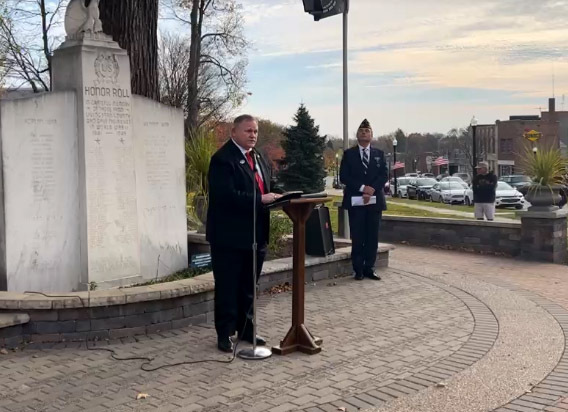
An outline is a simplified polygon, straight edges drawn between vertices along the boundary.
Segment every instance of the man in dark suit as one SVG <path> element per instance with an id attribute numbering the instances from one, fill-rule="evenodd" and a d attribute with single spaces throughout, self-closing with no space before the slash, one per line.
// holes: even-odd
<path id="1" fill-rule="evenodd" d="M 348 210 L 352 245 L 352 264 L 356 280 L 361 280 L 365 277 L 375 280 L 382 279 L 375 272 L 374 268 L 378 246 L 378 238 L 379 226 L 383 210 L 386 210 L 386 204 L 383 188 L 388 179 L 388 174 L 383 151 L 370 147 L 373 134 L 369 123 L 366 118 L 361 124 L 357 132 L 358 145 L 345 151 L 342 160 L 340 168 L 340 180 L 345 186 L 342 207 Z M 362 205 L 354 206 L 354 202 Z"/>
<path id="2" fill-rule="evenodd" d="M 252 315 L 253 291 L 253 211 L 256 206 L 257 280 L 262 268 L 269 236 L 269 212 L 263 205 L 271 202 L 281 196 L 270 191 L 271 169 L 268 162 L 254 150 L 258 136 L 258 125 L 256 119 L 248 114 L 235 118 L 231 132 L 231 139 L 222 146 L 213 156 L 210 163 L 208 178 L 209 190 L 209 202 L 206 227 L 206 238 L 211 246 L 212 265 L 215 282 L 215 324 L 218 340 L 218 348 L 225 352 L 233 352 L 233 343 L 230 338 L 238 331 L 239 339 L 253 343 Z M 257 345 L 266 345 L 265 340 L 258 335 Z"/>

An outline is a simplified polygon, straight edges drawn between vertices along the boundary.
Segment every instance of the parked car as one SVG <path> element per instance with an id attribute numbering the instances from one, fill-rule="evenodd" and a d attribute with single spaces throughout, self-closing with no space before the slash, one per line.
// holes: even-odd
<path id="1" fill-rule="evenodd" d="M 431 173 L 423 173 L 419 176 L 421 177 L 428 178 L 435 178 L 435 175 Z"/>
<path id="2" fill-rule="evenodd" d="M 450 176 L 452 177 L 444 177 L 439 181 L 442 182 L 451 182 L 455 184 L 458 184 L 462 186 L 469 187 L 469 186 L 464 180 L 459 177 L 455 176 Z"/>
<path id="3" fill-rule="evenodd" d="M 499 178 L 499 180 L 509 184 L 511 186 L 519 190 L 524 189 L 526 195 L 526 190 L 531 183 L 532 183 L 532 179 L 528 176 L 524 175 L 506 175 L 508 176 L 503 176 Z"/>
<path id="4" fill-rule="evenodd" d="M 440 182 L 435 184 L 432 188 L 430 192 L 430 202 L 438 202 L 451 204 L 456 203 L 464 203 L 466 192 L 468 189 L 467 185 L 465 187 L 460 184 L 452 184 L 452 182 Z"/>
<path id="5" fill-rule="evenodd" d="M 413 179 L 407 187 L 407 195 L 409 199 L 427 200 L 429 197 L 431 188 L 438 182 L 434 179 L 430 178 L 416 178 L 418 179 Z"/>
<path id="6" fill-rule="evenodd" d="M 406 198 L 407 196 L 407 186 L 411 181 L 413 179 L 406 177 L 401 177 L 397 178 L 397 194 L 399 198 Z M 392 190 L 394 190 L 394 179 L 392 179 L 391 186 Z"/>
<path id="7" fill-rule="evenodd" d="M 472 180 L 471 181 L 471 176 L 467 173 L 455 173 L 451 175 L 453 176 L 451 177 L 458 177 L 462 179 L 466 184 L 470 185 Z"/>
<path id="8" fill-rule="evenodd" d="M 496 207 L 509 207 L 513 206 L 517 209 L 522 209 L 524 205 L 525 200 L 523 194 L 515 188 L 508 184 L 502 181 L 498 181 L 496 192 L 496 199 L 495 203 Z M 473 205 L 473 192 L 471 188 L 465 193 L 465 205 Z"/>
<path id="9" fill-rule="evenodd" d="M 406 177 L 419 177 L 418 173 L 407 173 L 403 176 Z"/>

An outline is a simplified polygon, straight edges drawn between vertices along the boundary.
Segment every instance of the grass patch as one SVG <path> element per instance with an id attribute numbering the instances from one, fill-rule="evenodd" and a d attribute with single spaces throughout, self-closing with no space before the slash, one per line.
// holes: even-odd
<path id="1" fill-rule="evenodd" d="M 459 205 L 461 204 L 455 205 L 450 205 L 442 203 L 425 201 L 420 201 L 408 199 L 394 198 L 396 199 L 390 198 L 388 201 L 389 206 L 394 203 L 404 205 L 408 204 L 413 205 L 419 205 L 442 209 L 453 210 L 463 212 L 468 212 L 473 213 L 473 206 Z"/>
<path id="2" fill-rule="evenodd" d="M 441 218 L 465 220 L 472 220 L 474 216 L 468 217 L 442 213 L 437 213 L 405 206 L 403 202 L 394 201 L 394 202 L 389 199 L 387 202 L 387 211 L 382 213 L 386 216 L 417 217 L 432 218 Z M 338 233 L 338 208 L 333 206 L 333 202 L 341 201 L 342 197 L 334 196 L 332 202 L 326 203 L 330 210 L 330 217 L 332 228 L 334 233 Z M 473 207 L 465 207 L 469 210 L 464 210 L 473 213 Z M 430 206 L 430 203 L 425 204 Z"/>
<path id="3" fill-rule="evenodd" d="M 473 215 L 470 217 L 455 215 L 444 213 L 437 213 L 425 210 L 418 209 L 390 202 L 387 207 L 387 211 L 384 212 L 384 215 L 389 216 L 406 216 L 413 217 L 436 218 L 444 218 L 466 220 L 473 219 Z"/>

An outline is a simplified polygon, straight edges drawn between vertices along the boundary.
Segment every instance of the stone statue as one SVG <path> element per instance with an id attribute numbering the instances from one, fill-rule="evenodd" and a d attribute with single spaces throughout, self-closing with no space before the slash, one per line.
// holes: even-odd
<path id="1" fill-rule="evenodd" d="M 65 18 L 65 27 L 66 33 L 69 38 L 77 37 L 81 33 L 93 34 L 102 33 L 102 23 L 100 19 L 99 4 L 99 0 L 91 0 L 88 7 L 86 4 L 86 0 L 71 0 L 67 8 Z"/>

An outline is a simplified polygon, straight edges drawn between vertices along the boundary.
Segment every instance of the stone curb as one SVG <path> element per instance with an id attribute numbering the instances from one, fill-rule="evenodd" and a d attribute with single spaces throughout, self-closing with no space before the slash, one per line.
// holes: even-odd
<path id="1" fill-rule="evenodd" d="M 58 295 L 24 293 L 2 293 L 13 298 L 0 300 L 0 314 L 13 314 L 15 306 L 28 317 L 28 321 L 21 324 L 7 325 L 0 329 L 0 347 L 13 347 L 21 344 L 89 340 L 107 340 L 154 333 L 212 321 L 214 316 L 214 280 L 211 272 L 191 279 L 139 287 Z M 351 273 L 350 247 L 338 249 L 335 255 L 324 257 L 307 257 L 306 262 L 305 279 L 309 284 L 347 276 Z M 267 262 L 259 283 L 261 290 L 268 290 L 274 286 L 292 282 L 292 257 Z M 377 257 L 377 267 L 388 267 L 390 245 L 381 245 Z"/>
<path id="2" fill-rule="evenodd" d="M 32 293 L 0 292 L 0 310 L 40 310 L 95 307 L 119 305 L 131 303 L 168 299 L 197 294 L 214 290 L 214 283 L 212 271 L 193 278 L 159 284 L 126 288 L 84 292 L 64 293 L 48 293 L 42 294 Z M 309 267 L 324 263 L 336 262 L 350 258 L 350 247 L 345 247 L 336 250 L 336 254 L 325 257 L 317 257 L 307 256 L 305 266 Z M 292 257 L 265 262 L 263 276 L 286 270 L 292 270 Z M 379 248 L 380 253 L 389 251 L 393 249 L 391 245 L 381 244 Z"/>
<path id="3" fill-rule="evenodd" d="M 499 330 L 498 320 L 488 306 L 472 295 L 465 291 L 454 286 L 450 286 L 417 274 L 397 269 L 390 269 L 395 273 L 415 279 L 441 289 L 461 300 L 471 313 L 474 319 L 474 329 L 467 342 L 451 355 L 405 378 L 387 382 L 383 385 L 373 390 L 354 395 L 349 398 L 318 406 L 322 411 L 335 410 L 342 407 L 347 411 L 377 407 L 391 400 L 416 393 L 428 387 L 435 386 L 470 367 L 485 356 L 493 346 L 498 336 Z M 304 412 L 313 412 L 314 408 L 307 408 Z"/>

